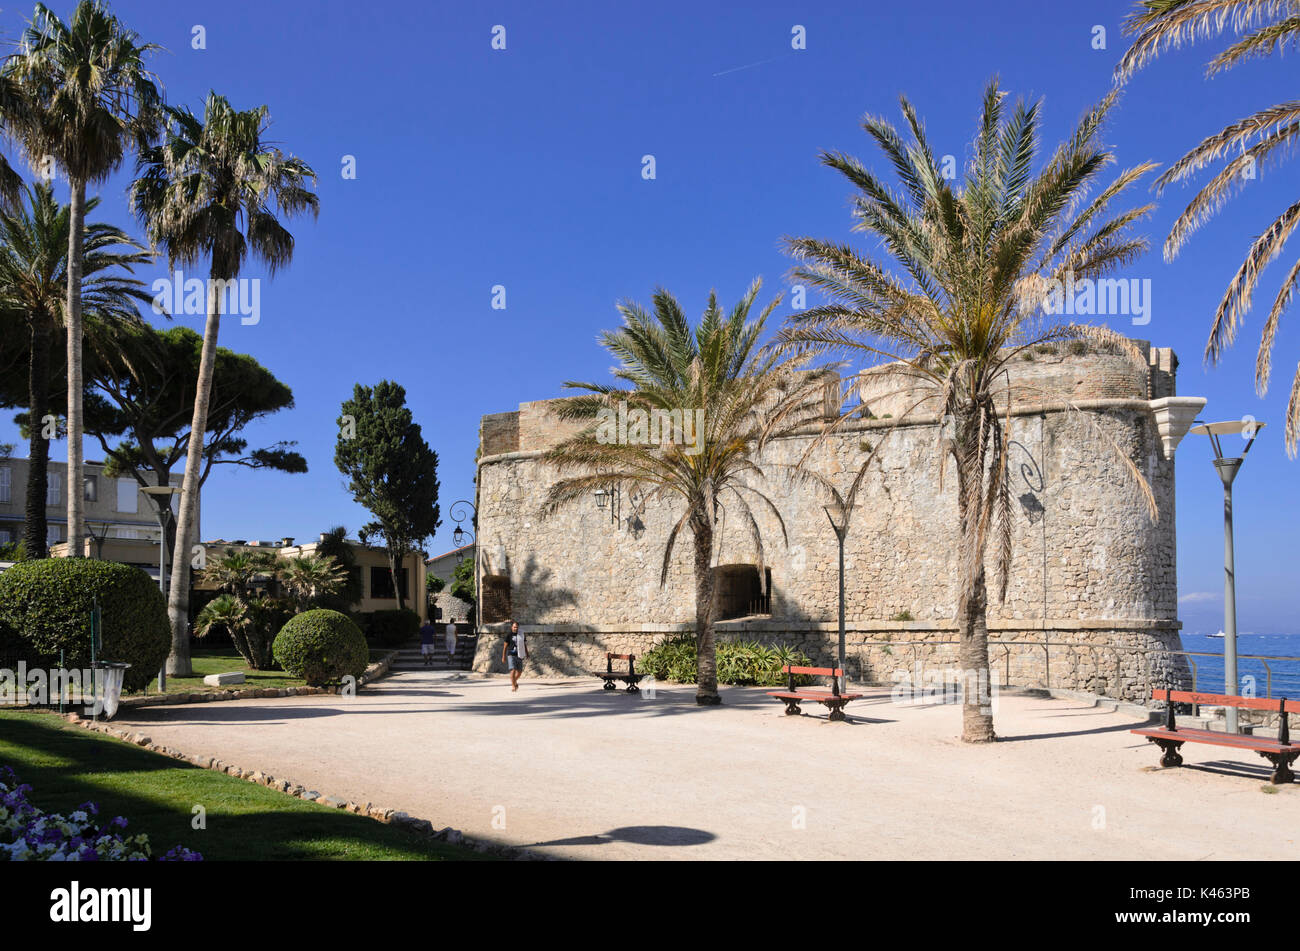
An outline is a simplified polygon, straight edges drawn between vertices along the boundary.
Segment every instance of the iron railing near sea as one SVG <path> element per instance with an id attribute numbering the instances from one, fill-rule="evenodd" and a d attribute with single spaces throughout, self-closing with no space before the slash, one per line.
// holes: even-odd
<path id="1" fill-rule="evenodd" d="M 1135 699 L 1118 696 L 1123 693 L 1122 656 L 1126 654 L 1156 654 L 1185 657 L 1190 667 L 1192 692 L 1198 691 L 1200 670 L 1196 658 L 1212 658 L 1222 662 L 1223 655 L 1210 652 L 1056 641 L 1008 641 L 990 640 L 989 645 L 991 655 L 995 648 L 1001 648 L 1003 657 L 996 659 L 990 658 L 990 669 L 1003 668 L 1006 672 L 999 686 L 1010 686 L 1011 647 L 1042 649 L 1044 653 L 1044 686 L 1051 688 L 1051 651 L 1055 649 L 1083 650 L 1095 653 L 1100 651 L 1114 654 L 1115 680 L 1107 681 L 1100 695 L 1122 699 Z M 1273 698 L 1274 675 L 1273 662 L 1291 663 L 1296 671 L 1284 674 L 1291 692 L 1286 695 L 1292 699 L 1300 696 L 1300 687 L 1293 682 L 1300 682 L 1300 656 L 1246 654 L 1238 653 L 1238 661 L 1258 661 L 1265 670 L 1265 698 Z M 882 648 L 911 647 L 913 667 L 918 659 L 918 647 L 958 646 L 958 640 L 920 640 L 916 641 L 885 641 L 870 645 Z M 1183 687 L 1187 685 L 1171 683 L 1169 676 L 1161 677 L 1158 684 L 1152 674 L 1152 665 L 1146 662 L 1142 666 L 1145 689 L 1140 696 L 1144 702 L 1150 702 L 1153 687 Z M 865 658 L 859 658 L 860 680 L 867 683 Z M 1176 671 L 1176 665 L 1161 666 L 1166 675 Z M 1103 666 L 1098 662 L 1095 669 L 1102 672 Z M 1217 690 L 1222 688 L 1222 683 L 1211 685 Z"/>

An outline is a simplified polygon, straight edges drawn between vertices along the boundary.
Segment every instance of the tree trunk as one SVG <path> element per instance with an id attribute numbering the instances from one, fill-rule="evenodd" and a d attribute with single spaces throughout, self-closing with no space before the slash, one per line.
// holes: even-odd
<path id="1" fill-rule="evenodd" d="M 82 557 L 84 553 L 84 535 L 83 510 L 84 488 L 82 444 L 83 438 L 82 401 L 83 395 L 81 281 L 82 277 L 85 188 L 85 181 L 71 181 L 70 218 L 66 319 L 67 341 L 67 547 L 69 557 Z"/>
<path id="2" fill-rule="evenodd" d="M 219 330 L 220 316 L 218 305 L 217 274 L 210 273 L 207 298 L 207 314 L 182 488 L 181 499 L 177 520 L 168 603 L 168 611 L 172 634 L 172 649 L 167 661 L 167 673 L 176 676 L 190 676 L 192 672 L 189 642 L 189 602 L 191 546 L 197 541 L 194 537 L 201 476 L 203 445 Z"/>
<path id="3" fill-rule="evenodd" d="M 963 719 L 962 741 L 970 743 L 983 743 L 996 741 L 993 723 L 990 673 L 988 656 L 987 595 L 985 572 L 981 566 L 977 574 L 973 591 L 964 601 L 960 615 L 960 660 L 962 673 Z"/>
<path id="4" fill-rule="evenodd" d="M 718 691 L 716 658 L 714 636 L 714 580 L 712 566 L 713 528 L 704 514 L 692 519 L 694 538 L 694 566 L 696 595 L 697 705 L 716 705 L 722 703 Z"/>
<path id="5" fill-rule="evenodd" d="M 390 569 L 390 573 L 395 593 L 398 610 L 404 608 L 404 602 L 398 578 L 398 561 L 393 551 L 389 549 L 388 554 Z"/>
<path id="6" fill-rule="evenodd" d="M 959 592 L 958 612 L 963 716 L 962 741 L 970 743 L 986 743 L 995 741 L 991 700 L 991 684 L 988 654 L 987 593 L 983 546 L 980 541 L 978 528 L 985 504 L 985 456 L 977 411 L 973 408 L 959 423 L 956 457 L 958 480 L 961 555 L 963 560 L 974 559 L 975 565 L 969 589 Z M 962 464 L 963 455 L 968 461 L 967 467 Z"/>
<path id="7" fill-rule="evenodd" d="M 48 410 L 49 387 L 50 331 L 44 319 L 33 315 L 34 324 L 31 333 L 31 350 L 29 362 L 29 463 L 26 489 L 24 535 L 26 551 L 29 558 L 39 559 L 48 557 L 46 508 L 47 504 L 49 443 L 44 434 L 45 420 Z"/>

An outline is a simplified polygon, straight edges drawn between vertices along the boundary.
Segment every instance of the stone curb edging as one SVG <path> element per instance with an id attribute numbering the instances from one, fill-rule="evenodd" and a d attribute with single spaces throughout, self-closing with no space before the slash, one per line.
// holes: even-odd
<path id="1" fill-rule="evenodd" d="M 73 713 L 55 714 L 72 724 L 122 740 L 152 752 L 273 789 L 291 796 L 366 817 L 375 821 L 396 826 L 418 835 L 482 853 L 522 861 L 550 861 L 555 859 L 528 850 L 467 837 L 459 830 L 449 827 L 436 830 L 430 821 L 411 816 L 405 812 L 384 808 L 369 802 L 359 803 L 342 797 L 326 795 L 289 780 L 278 778 L 259 770 L 242 769 L 214 758 L 197 754 L 191 755 L 153 742 L 147 735 L 118 729 L 101 720 L 90 720 Z"/>
<path id="2" fill-rule="evenodd" d="M 217 702 L 251 699 L 266 699 L 325 694 L 338 694 L 342 688 L 336 686 L 324 687 L 303 686 L 283 688 L 247 688 L 240 690 L 213 691 L 120 698 L 119 708 L 131 708 L 192 703 Z M 389 671 L 399 652 L 394 649 L 378 661 L 369 665 L 357 681 L 358 686 L 363 686 L 385 676 Z"/>

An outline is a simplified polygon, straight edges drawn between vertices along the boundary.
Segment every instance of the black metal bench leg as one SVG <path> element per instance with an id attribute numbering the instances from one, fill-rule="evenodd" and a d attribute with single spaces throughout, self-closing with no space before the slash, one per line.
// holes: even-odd
<path id="1" fill-rule="evenodd" d="M 828 702 L 829 713 L 828 722 L 846 722 L 846 717 L 843 711 L 843 702 Z"/>
<path id="2" fill-rule="evenodd" d="M 786 705 L 785 714 L 788 715 L 800 715 L 801 712 L 798 700 L 785 699 L 784 701 Z"/>
<path id="3" fill-rule="evenodd" d="M 612 691 L 615 690 L 615 685 L 612 679 L 605 679 L 603 687 L 604 690 Z"/>
<path id="4" fill-rule="evenodd" d="M 635 693 L 639 692 L 639 687 L 636 682 L 629 682 L 626 688 L 626 692 L 631 693 Z"/>
<path id="5" fill-rule="evenodd" d="M 1149 740 L 1159 745 L 1163 753 L 1159 764 L 1164 767 L 1176 767 L 1182 765 L 1183 760 L 1178 751 L 1184 741 L 1179 740 L 1175 741 L 1150 736 Z"/>
<path id="6" fill-rule="evenodd" d="M 1259 751 L 1260 755 L 1269 760 L 1274 767 L 1274 771 L 1270 778 L 1270 782 L 1275 785 L 1289 784 L 1294 781 L 1295 775 L 1290 767 L 1298 754 L 1274 753 Z"/>

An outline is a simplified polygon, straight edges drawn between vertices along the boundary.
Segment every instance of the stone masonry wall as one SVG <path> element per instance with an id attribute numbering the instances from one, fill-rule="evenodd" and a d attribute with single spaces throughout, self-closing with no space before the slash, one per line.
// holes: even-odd
<path id="1" fill-rule="evenodd" d="M 1113 354 L 1038 356 L 1016 372 L 1045 397 L 1017 407 L 1010 424 L 1014 541 L 1006 600 L 999 602 L 990 569 L 990 628 L 995 639 L 1089 645 L 1069 648 L 1011 647 L 1003 659 L 1012 681 L 1083 689 L 1104 682 L 1114 690 L 1118 657 L 1120 686 L 1135 696 L 1152 677 L 1181 676 L 1114 647 L 1179 649 L 1175 557 L 1173 461 L 1165 460 L 1146 399 L 1154 389 L 1171 394 L 1176 361 L 1169 351 L 1154 350 L 1149 375 Z M 679 537 L 663 587 L 659 582 L 665 539 L 681 512 L 670 500 L 648 504 L 624 496 L 613 510 L 581 502 L 545 519 L 539 505 L 554 476 L 536 452 L 566 432 L 541 401 L 519 407 L 515 444 L 497 439 L 489 454 L 489 422 L 509 414 L 486 417 L 479 473 L 479 540 L 484 550 L 504 548 L 508 562 L 492 571 L 509 577 L 512 613 L 535 643 L 529 669 L 552 677 L 604 667 L 604 651 L 643 653 L 659 638 L 691 628 L 694 614 L 690 535 Z M 899 642 L 956 640 L 956 481 L 950 465 L 940 481 L 937 421 L 925 417 L 901 426 L 893 419 L 864 419 L 820 447 L 810 463 L 845 488 L 871 446 L 880 445 L 850 525 L 845 551 L 850 668 L 867 680 L 887 680 L 903 651 L 927 650 L 936 664 L 948 648 L 902 646 Z M 833 658 L 838 589 L 837 546 L 820 498 L 811 488 L 795 491 L 774 475 L 754 485 L 773 499 L 785 525 L 755 505 L 772 579 L 770 618 L 719 625 L 720 635 L 800 646 L 819 663 Z M 717 563 L 757 565 L 758 555 L 733 512 L 723 512 Z M 770 461 L 792 464 L 799 459 L 812 437 L 786 439 L 768 449 Z M 1151 486 L 1160 516 L 1149 518 L 1140 487 L 1126 472 L 1119 457 L 1130 459 Z M 496 669 L 500 642 L 486 636 L 474 669 Z M 1081 408 L 1072 411 L 1049 398 L 1060 390 Z"/>

